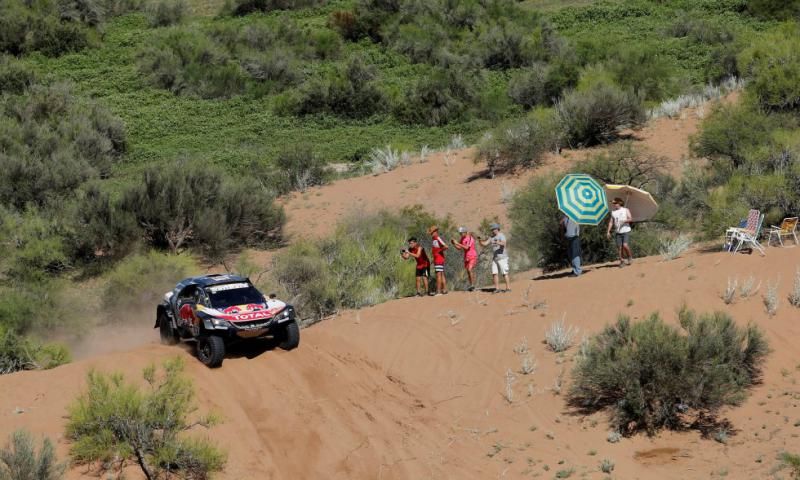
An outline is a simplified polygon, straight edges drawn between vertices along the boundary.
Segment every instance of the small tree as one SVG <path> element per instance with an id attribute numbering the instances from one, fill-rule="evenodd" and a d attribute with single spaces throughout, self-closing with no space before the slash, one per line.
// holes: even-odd
<path id="1" fill-rule="evenodd" d="M 48 438 L 44 438 L 38 452 L 32 436 L 26 430 L 18 430 L 12 434 L 5 448 L 0 449 L 0 480 L 58 480 L 62 478 L 66 468 L 66 464 L 58 463 L 52 443 Z"/>
<path id="2" fill-rule="evenodd" d="M 147 389 L 125 381 L 121 373 L 104 374 L 92 371 L 87 375 L 88 389 L 69 408 L 69 422 L 67 426 L 67 436 L 74 441 L 71 450 L 72 459 L 79 464 L 96 464 L 102 470 L 106 470 L 115 464 L 120 471 L 127 462 L 133 461 L 139 466 L 148 480 L 154 480 L 175 472 L 188 479 L 207 479 L 210 472 L 222 470 L 227 456 L 206 440 L 187 438 L 185 433 L 197 426 L 209 427 L 218 421 L 212 414 L 192 421 L 188 418 L 196 409 L 194 402 L 194 388 L 190 379 L 183 375 L 184 361 L 178 356 L 164 363 L 162 375 L 157 375 L 156 367 L 152 365 L 143 370 L 143 377 L 147 383 Z"/>

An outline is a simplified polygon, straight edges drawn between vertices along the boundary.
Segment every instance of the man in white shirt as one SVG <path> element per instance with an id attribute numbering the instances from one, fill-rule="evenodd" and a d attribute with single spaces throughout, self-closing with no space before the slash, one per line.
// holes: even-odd
<path id="1" fill-rule="evenodd" d="M 492 235 L 489 239 L 484 239 L 479 236 L 479 241 L 482 246 L 486 246 L 491 245 L 493 250 L 493 255 L 491 267 L 495 291 L 493 292 L 498 293 L 510 292 L 509 267 L 508 256 L 506 244 L 506 237 L 500 230 L 500 225 L 496 223 L 492 223 L 490 227 Z M 499 275 L 503 275 L 506 288 L 503 290 L 499 289 Z"/>
<path id="2" fill-rule="evenodd" d="M 626 253 L 628 258 L 627 265 L 631 265 L 632 255 L 629 245 L 629 236 L 631 229 L 632 218 L 629 210 L 624 205 L 624 201 L 618 197 L 613 199 L 611 206 L 611 214 L 608 225 L 607 232 L 607 237 L 611 239 L 611 234 L 612 228 L 614 228 L 616 244 L 619 250 L 620 268 L 626 264 L 624 257 Z"/>
<path id="3" fill-rule="evenodd" d="M 573 271 L 571 276 L 575 277 L 580 276 L 582 272 L 581 265 L 581 249 L 579 233 L 580 233 L 580 225 L 568 217 L 569 216 L 563 215 L 561 222 L 561 227 L 565 237 L 567 245 L 568 258 Z"/>

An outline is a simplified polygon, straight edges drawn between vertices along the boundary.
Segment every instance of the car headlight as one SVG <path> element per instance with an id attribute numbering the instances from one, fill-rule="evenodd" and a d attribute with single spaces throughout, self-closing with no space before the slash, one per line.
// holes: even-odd
<path id="1" fill-rule="evenodd" d="M 287 320 L 291 318 L 292 316 L 293 311 L 292 307 L 287 306 L 278 316 L 278 320 L 281 321 Z"/>
<path id="2" fill-rule="evenodd" d="M 213 326 L 216 327 L 226 328 L 230 325 L 228 321 L 223 319 L 216 318 L 212 318 L 211 321 Z"/>

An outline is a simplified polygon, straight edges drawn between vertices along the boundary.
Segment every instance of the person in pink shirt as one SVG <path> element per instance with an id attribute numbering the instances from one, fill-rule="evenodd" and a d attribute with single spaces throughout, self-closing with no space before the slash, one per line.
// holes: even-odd
<path id="1" fill-rule="evenodd" d="M 452 238 L 451 241 L 456 249 L 464 251 L 464 265 L 467 272 L 470 285 L 467 290 L 470 291 L 475 291 L 475 282 L 474 269 L 477 263 L 478 256 L 476 249 L 476 242 L 472 233 L 468 231 L 466 227 L 459 227 L 458 231 L 461 235 L 459 242 Z"/>

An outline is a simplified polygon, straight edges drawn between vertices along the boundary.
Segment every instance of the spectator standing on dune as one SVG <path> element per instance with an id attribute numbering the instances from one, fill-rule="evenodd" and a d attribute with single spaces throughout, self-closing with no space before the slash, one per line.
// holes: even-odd
<path id="1" fill-rule="evenodd" d="M 459 227 L 458 232 L 462 235 L 458 242 L 454 239 L 450 239 L 455 248 L 464 252 L 464 265 L 468 275 L 469 283 L 468 291 L 475 291 L 475 284 L 474 269 L 477 263 L 478 256 L 476 249 L 476 242 L 472 233 L 465 227 Z"/>
<path id="2" fill-rule="evenodd" d="M 625 207 L 625 203 L 621 198 L 617 197 L 611 203 L 611 214 L 608 225 L 607 232 L 607 237 L 611 238 L 612 227 L 615 233 L 614 236 L 619 253 L 620 267 L 626 266 L 626 263 L 624 258 L 627 253 L 627 265 L 630 265 L 632 261 L 632 254 L 629 245 L 629 237 L 631 230 L 632 217 L 629 209 Z"/>
<path id="3" fill-rule="evenodd" d="M 509 268 L 507 249 L 507 243 L 505 235 L 500 230 L 500 224 L 494 223 L 490 225 L 492 236 L 488 239 L 479 238 L 481 245 L 486 246 L 491 245 L 493 252 L 492 266 L 491 267 L 494 286 L 496 294 L 510 291 Z M 503 275 L 505 282 L 506 290 L 499 290 L 499 275 Z"/>
<path id="4" fill-rule="evenodd" d="M 435 274 L 436 276 L 436 295 L 448 294 L 445 275 L 445 251 L 449 248 L 445 241 L 440 237 L 438 227 L 434 225 L 427 230 L 432 240 L 432 250 Z"/>
<path id="5" fill-rule="evenodd" d="M 568 260 L 573 271 L 572 276 L 576 277 L 582 274 L 581 263 L 580 226 L 566 215 L 563 215 L 561 222 L 561 226 L 567 245 L 567 254 Z"/>
<path id="6" fill-rule="evenodd" d="M 401 253 L 402 258 L 406 260 L 413 258 L 416 260 L 416 296 L 422 296 L 429 291 L 429 285 L 428 278 L 429 276 L 430 262 L 425 250 L 418 242 L 417 238 L 411 237 L 408 241 L 408 249 L 403 249 Z M 424 290 L 420 289 L 424 286 Z"/>

